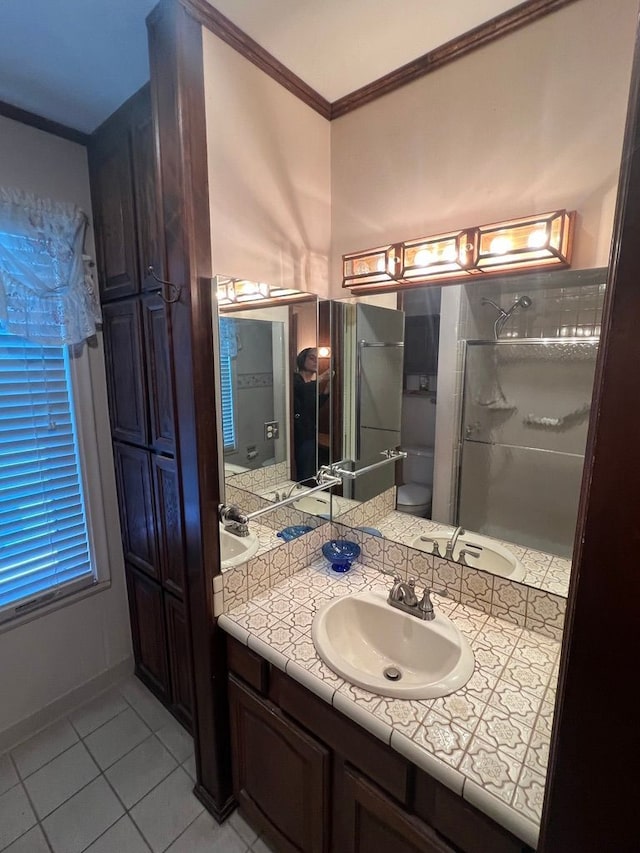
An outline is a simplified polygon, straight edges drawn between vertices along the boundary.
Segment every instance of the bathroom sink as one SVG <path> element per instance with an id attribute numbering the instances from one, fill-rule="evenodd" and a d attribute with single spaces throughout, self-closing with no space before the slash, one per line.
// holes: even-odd
<path id="1" fill-rule="evenodd" d="M 460 535 L 455 546 L 452 559 L 459 562 L 460 552 L 464 549 L 468 551 L 465 560 L 467 565 L 513 581 L 520 581 L 524 578 L 526 571 L 521 562 L 506 548 L 491 538 L 470 532 L 466 535 Z M 447 542 L 451 539 L 451 534 L 427 533 L 427 537 L 437 542 L 440 555 L 444 558 Z M 411 543 L 411 547 L 431 553 L 434 546 L 432 541 L 423 541 L 423 537 L 419 536 Z M 479 545 L 483 550 L 475 550 L 472 545 Z"/>
<path id="2" fill-rule="evenodd" d="M 220 537 L 221 567 L 223 570 L 241 565 L 257 553 L 259 545 L 259 541 L 256 535 L 252 533 L 245 537 L 240 537 L 228 531 L 220 524 Z"/>
<path id="3" fill-rule="evenodd" d="M 292 497 L 300 493 L 299 498 L 293 502 L 292 506 L 302 512 L 320 516 L 329 516 L 331 509 L 331 496 L 327 493 L 323 492 L 319 492 L 307 495 L 304 486 L 291 492 L 291 484 L 286 482 L 283 486 L 271 487 L 267 490 L 261 493 L 261 496 L 271 501 L 276 502 L 280 500 L 284 497 Z M 336 498 L 334 496 L 334 511 Z"/>
<path id="4" fill-rule="evenodd" d="M 469 644 L 452 621 L 436 610 L 435 620 L 425 621 L 390 606 L 385 593 L 366 591 L 332 600 L 319 610 L 312 625 L 312 638 L 318 654 L 331 669 L 350 682 L 374 693 L 392 697 L 421 699 L 441 697 L 460 689 L 473 674 L 474 658 Z"/>

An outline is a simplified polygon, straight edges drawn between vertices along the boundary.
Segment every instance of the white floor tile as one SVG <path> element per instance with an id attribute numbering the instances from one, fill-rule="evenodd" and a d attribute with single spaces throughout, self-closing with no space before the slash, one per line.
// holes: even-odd
<path id="1" fill-rule="evenodd" d="M 192 781 L 186 772 L 180 767 L 155 788 L 139 803 L 131 811 L 131 816 L 155 853 L 163 851 L 188 827 L 203 810 L 203 806 L 192 793 Z"/>
<path id="2" fill-rule="evenodd" d="M 176 761 L 155 736 L 152 735 L 108 769 L 105 774 L 114 789 L 126 807 L 130 808 L 173 771 L 177 765 Z"/>
<path id="3" fill-rule="evenodd" d="M 171 721 L 157 731 L 156 734 L 179 763 L 186 761 L 193 752 L 193 740 L 186 730 L 173 718 Z"/>
<path id="4" fill-rule="evenodd" d="M 27 778 L 24 784 L 39 818 L 44 818 L 92 780 L 99 774 L 99 770 L 83 743 L 77 743 Z"/>
<path id="5" fill-rule="evenodd" d="M 134 708 L 152 730 L 156 731 L 174 719 L 170 713 L 137 678 L 133 677 L 123 683 L 119 688 L 120 692 L 124 697 Z"/>
<path id="6" fill-rule="evenodd" d="M 3 853 L 50 853 L 50 849 L 42 832 L 39 826 L 35 826 L 3 851 Z"/>
<path id="7" fill-rule="evenodd" d="M 127 708 L 127 703 L 119 692 L 113 690 L 102 694 L 69 715 L 69 719 L 80 736 L 84 738 L 92 732 Z"/>
<path id="8" fill-rule="evenodd" d="M 228 822 L 245 842 L 249 846 L 253 844 L 257 839 L 258 835 L 241 816 L 237 810 L 229 817 Z"/>
<path id="9" fill-rule="evenodd" d="M 99 777 L 62 805 L 42 822 L 54 853 L 79 853 L 100 836 L 124 814 L 124 809 L 103 777 Z"/>
<path id="10" fill-rule="evenodd" d="M 207 812 L 203 812 L 168 849 L 166 853 L 245 853 L 247 846 L 227 823 L 221 827 Z"/>
<path id="11" fill-rule="evenodd" d="M 149 853 L 149 848 L 128 815 L 125 815 L 90 846 L 85 853 Z"/>
<path id="12" fill-rule="evenodd" d="M 196 782 L 197 778 L 196 763 L 195 758 L 195 754 L 192 753 L 187 760 L 182 763 L 182 765 L 185 770 L 191 777 L 194 783 Z"/>
<path id="13" fill-rule="evenodd" d="M 131 707 L 127 709 L 92 733 L 83 741 L 100 767 L 104 770 L 115 762 L 144 740 L 151 734 L 150 730 Z"/>
<path id="14" fill-rule="evenodd" d="M 2 850 L 22 835 L 36 823 L 36 817 L 30 805 L 26 793 L 20 783 L 3 794 L 0 798 L 0 850 Z"/>
<path id="15" fill-rule="evenodd" d="M 43 730 L 27 741 L 21 744 L 12 750 L 12 755 L 20 775 L 24 778 L 34 772 L 78 741 L 78 737 L 68 720 L 64 719 Z"/>
<path id="16" fill-rule="evenodd" d="M 8 753 L 4 755 L 0 756 L 0 796 L 16 784 L 19 780 L 17 773 Z"/>

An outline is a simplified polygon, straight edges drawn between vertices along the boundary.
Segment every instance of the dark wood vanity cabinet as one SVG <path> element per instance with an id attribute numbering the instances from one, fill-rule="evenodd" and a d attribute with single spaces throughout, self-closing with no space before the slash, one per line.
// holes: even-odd
<path id="1" fill-rule="evenodd" d="M 187 614 L 184 602 L 185 578 L 184 529 L 176 464 L 170 318 L 168 306 L 162 298 L 159 282 L 147 271 L 150 266 L 162 277 L 163 242 L 158 208 L 155 147 L 149 87 L 145 86 L 109 118 L 93 135 L 88 149 L 96 238 L 110 417 L 136 673 L 186 727 L 190 727 L 192 714 L 192 669 Z"/>
<path id="2" fill-rule="evenodd" d="M 229 668 L 229 700 L 232 736 L 233 792 L 243 816 L 282 853 L 479 853 L 534 853 L 525 844 L 461 798 L 278 669 L 231 637 L 227 637 L 227 657 Z"/>
<path id="3" fill-rule="evenodd" d="M 268 831 L 276 843 L 277 849 L 286 853 L 324 853 L 328 848 L 328 834 L 325 817 L 328 810 L 330 754 L 327 748 L 280 712 L 272 703 L 266 702 L 231 675 L 229 689 L 232 740 L 234 793 L 241 808 L 255 826 Z"/>

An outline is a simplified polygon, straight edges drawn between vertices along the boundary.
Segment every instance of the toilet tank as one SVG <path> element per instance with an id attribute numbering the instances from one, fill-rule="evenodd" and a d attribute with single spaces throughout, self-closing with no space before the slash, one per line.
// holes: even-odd
<path id="1" fill-rule="evenodd" d="M 403 446 L 401 449 L 407 453 L 407 457 L 403 461 L 403 483 L 417 483 L 430 486 L 433 486 L 433 467 L 434 451 L 432 447 L 415 445 L 417 446 Z"/>

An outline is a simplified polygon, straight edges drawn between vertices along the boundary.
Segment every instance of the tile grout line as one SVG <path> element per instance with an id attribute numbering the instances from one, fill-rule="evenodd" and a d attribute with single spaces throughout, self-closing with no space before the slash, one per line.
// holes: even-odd
<path id="1" fill-rule="evenodd" d="M 11 844 L 23 837 L 28 832 L 36 826 L 40 829 L 48 848 L 53 853 L 53 849 L 47 834 L 35 808 L 35 807 L 28 790 L 18 772 L 17 765 L 12 755 L 8 753 L 10 761 L 12 761 L 19 779 L 26 796 L 36 820 L 34 827 L 30 827 L 27 831 L 19 836 Z"/>
<path id="2" fill-rule="evenodd" d="M 120 820 L 127 814 L 148 847 L 152 850 L 151 846 L 133 818 L 130 814 L 130 810 L 121 799 L 111 784 L 105 772 L 128 755 L 150 737 L 154 737 L 176 763 L 175 767 L 161 780 L 144 794 L 131 808 L 133 808 L 168 778 L 176 769 L 181 768 L 192 782 L 191 776 L 183 765 L 190 757 L 180 761 L 176 756 L 158 736 L 156 731 L 152 729 L 137 710 L 121 692 L 116 688 L 125 703 L 136 715 L 149 730 L 149 734 L 139 743 L 134 746 L 104 769 L 100 767 L 93 754 L 85 742 L 85 738 L 89 737 L 108 723 L 111 722 L 127 710 L 126 707 L 84 736 L 79 733 L 70 716 L 63 716 L 49 725 L 54 725 L 63 721 L 68 722 L 78 740 L 23 778 L 19 771 L 11 749 L 5 753 L 9 758 L 16 772 L 18 781 L 14 787 L 20 785 L 23 790 L 32 810 L 36 823 L 10 843 L 17 841 L 36 826 L 40 827 L 48 847 L 54 853 L 43 823 L 46 819 L 79 793 L 102 776 L 104 780 L 124 810 L 124 815 L 121 815 L 98 836 L 90 842 L 84 850 L 105 834 Z M 73 748 L 81 743 L 99 772 L 96 776 L 68 797 L 41 820 L 35 808 L 30 795 L 24 782 L 39 771 Z M 32 737 L 46 730 L 48 726 L 35 733 Z M 154 701 L 163 707 L 154 696 L 150 694 Z M 21 743 L 26 743 L 32 738 L 27 738 Z M 175 724 L 180 725 L 177 720 Z"/>

